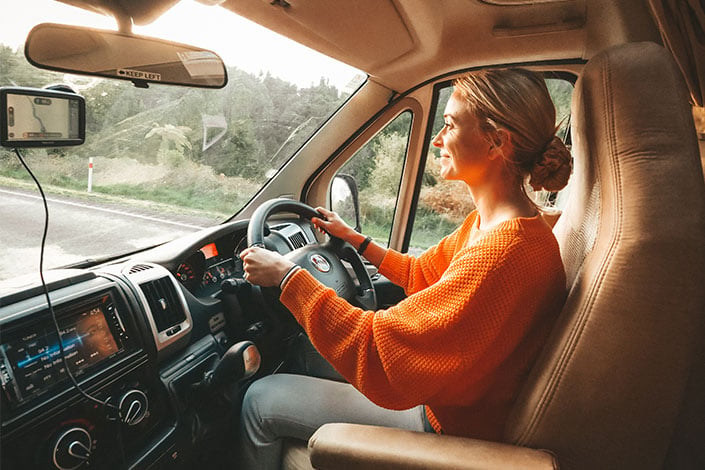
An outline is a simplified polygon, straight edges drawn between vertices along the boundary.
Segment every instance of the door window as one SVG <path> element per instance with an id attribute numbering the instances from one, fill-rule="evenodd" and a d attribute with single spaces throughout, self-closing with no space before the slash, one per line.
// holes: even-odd
<path id="1" fill-rule="evenodd" d="M 351 176 L 355 179 L 359 191 L 360 225 L 361 232 L 372 237 L 379 245 L 388 246 L 404 162 L 407 151 L 413 113 L 406 111 L 399 115 L 356 152 L 350 160 L 337 173 Z M 349 224 L 354 227 L 355 220 L 345 220 Z"/>

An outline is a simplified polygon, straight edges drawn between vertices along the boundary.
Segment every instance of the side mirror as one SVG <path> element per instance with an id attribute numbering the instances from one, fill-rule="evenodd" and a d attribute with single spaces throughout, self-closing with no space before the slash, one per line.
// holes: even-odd
<path id="1" fill-rule="evenodd" d="M 339 174 L 334 177 L 331 188 L 331 209 L 335 212 L 349 225 L 353 227 L 357 232 L 361 231 L 358 190 L 356 182 L 352 176 L 345 174 Z"/>
<path id="2" fill-rule="evenodd" d="M 29 33 L 25 46 L 25 55 L 30 63 L 37 67 L 57 71 L 133 81 L 136 86 L 146 87 L 148 83 L 158 83 L 210 88 L 223 88 L 227 82 L 227 73 L 221 58 L 213 52 L 192 46 L 163 40 L 123 33 L 73 26 L 46 23 L 34 27 Z"/>

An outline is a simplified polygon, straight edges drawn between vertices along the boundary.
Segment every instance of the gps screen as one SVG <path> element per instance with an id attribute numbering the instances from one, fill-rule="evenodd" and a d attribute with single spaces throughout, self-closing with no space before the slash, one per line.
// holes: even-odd
<path id="1" fill-rule="evenodd" d="M 1 96 L 3 105 L 2 134 L 2 146 L 17 147 L 76 145 L 82 143 L 84 138 L 83 121 L 84 104 L 81 96 L 69 93 L 22 89 L 4 89 Z"/>

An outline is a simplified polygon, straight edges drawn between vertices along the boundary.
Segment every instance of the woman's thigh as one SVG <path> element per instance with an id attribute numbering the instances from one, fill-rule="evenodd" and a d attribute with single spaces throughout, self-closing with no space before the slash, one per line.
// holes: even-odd
<path id="1" fill-rule="evenodd" d="M 300 375 L 277 374 L 260 379 L 252 384 L 245 397 L 243 408 L 243 418 L 246 429 L 259 435 L 260 439 L 270 441 L 285 437 L 289 437 L 307 440 L 320 425 L 332 422 L 342 422 L 385 426 L 417 431 L 424 431 L 424 411 L 423 406 L 401 411 L 391 410 L 380 407 L 372 402 L 350 384 Z"/>

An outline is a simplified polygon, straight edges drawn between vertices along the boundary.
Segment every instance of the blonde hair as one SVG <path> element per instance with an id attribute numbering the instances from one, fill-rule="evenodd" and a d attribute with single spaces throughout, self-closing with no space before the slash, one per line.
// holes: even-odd
<path id="1" fill-rule="evenodd" d="M 543 78 L 538 74 L 525 69 L 515 68 L 511 69 L 489 69 L 470 72 L 454 80 L 455 93 L 465 100 L 470 111 L 479 119 L 481 128 L 491 143 L 497 142 L 497 129 L 504 129 L 510 133 L 513 151 L 511 155 L 505 155 L 505 163 L 523 182 L 528 178 L 530 185 L 536 190 L 558 191 L 566 185 L 572 169 L 571 156 L 564 144 L 556 135 L 556 111 Z"/>

